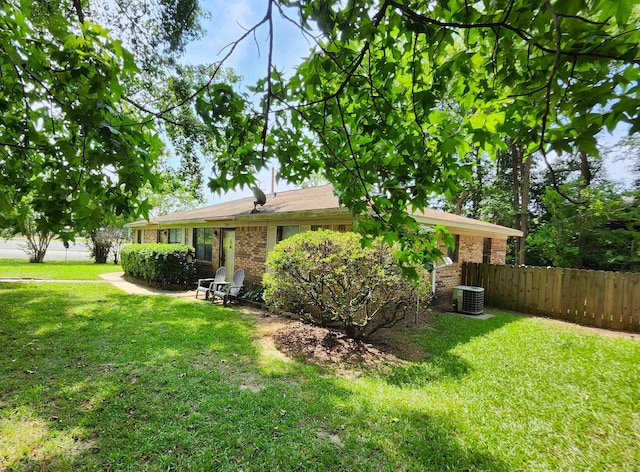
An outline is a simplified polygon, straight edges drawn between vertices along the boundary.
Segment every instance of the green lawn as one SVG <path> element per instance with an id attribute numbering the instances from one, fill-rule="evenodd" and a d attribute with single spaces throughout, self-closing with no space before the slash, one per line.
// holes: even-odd
<path id="1" fill-rule="evenodd" d="M 105 284 L 97 295 L 94 285 L 47 284 L 47 291 L 35 284 L 0 283 L 0 470 L 235 470 L 456 471 L 637 470 L 640 454 L 640 341 L 596 336 L 541 320 L 502 314 L 486 321 L 450 316 L 438 316 L 430 329 L 404 330 L 398 334 L 419 344 L 427 355 L 426 361 L 357 375 L 338 374 L 297 361 L 285 361 L 257 343 L 254 320 L 233 309 L 165 297 L 129 296 Z"/>
<path id="2" fill-rule="evenodd" d="M 122 271 L 121 266 L 109 262 L 106 264 L 96 264 L 91 261 L 68 261 L 65 265 L 65 261 L 47 261 L 38 264 L 30 263 L 26 260 L 22 259 L 0 259 L 0 278 L 18 278 L 41 279 L 70 280 L 100 280 L 99 274 Z"/>

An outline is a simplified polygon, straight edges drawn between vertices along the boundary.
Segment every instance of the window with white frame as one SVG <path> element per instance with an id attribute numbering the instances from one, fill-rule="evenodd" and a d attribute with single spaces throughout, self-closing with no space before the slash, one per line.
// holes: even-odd
<path id="1" fill-rule="evenodd" d="M 183 243 L 183 229 L 181 228 L 173 228 L 168 230 L 168 238 L 167 242 L 170 244 L 174 244 Z"/>

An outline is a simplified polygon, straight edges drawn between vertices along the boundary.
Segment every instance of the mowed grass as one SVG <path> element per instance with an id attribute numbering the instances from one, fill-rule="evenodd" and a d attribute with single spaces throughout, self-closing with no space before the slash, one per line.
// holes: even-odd
<path id="1" fill-rule="evenodd" d="M 392 471 L 637 470 L 640 459 L 640 343 L 634 340 L 598 336 L 537 319 L 516 317 L 503 312 L 486 321 L 453 316 L 438 316 L 429 329 L 404 329 L 396 335 L 423 348 L 426 360 L 350 375 L 282 358 L 257 338 L 257 322 L 239 310 L 165 297 L 129 296 L 105 284 L 97 295 L 94 287 L 47 284 L 47 291 L 34 284 L 0 284 L 0 470 L 323 470 Z"/>
<path id="2" fill-rule="evenodd" d="M 67 264 L 63 261 L 46 261 L 38 264 L 30 263 L 24 259 L 0 259 L 0 278 L 48 279 L 61 280 L 100 280 L 99 274 L 122 271 L 121 266 L 109 262 L 106 264 L 96 264 L 92 261 L 67 261 Z"/>

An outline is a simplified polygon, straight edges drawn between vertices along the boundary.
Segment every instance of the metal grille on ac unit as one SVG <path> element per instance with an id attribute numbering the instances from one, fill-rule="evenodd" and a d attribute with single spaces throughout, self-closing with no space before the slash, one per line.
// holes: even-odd
<path id="1" fill-rule="evenodd" d="M 455 312 L 475 315 L 479 315 L 483 313 L 484 293 L 484 288 L 479 287 L 460 285 L 453 288 L 453 303 Z"/>

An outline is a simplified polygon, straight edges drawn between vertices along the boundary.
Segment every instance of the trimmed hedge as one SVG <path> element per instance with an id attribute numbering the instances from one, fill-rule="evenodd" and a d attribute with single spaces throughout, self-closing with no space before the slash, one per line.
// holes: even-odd
<path id="1" fill-rule="evenodd" d="M 277 312 L 288 311 L 300 314 L 312 323 L 323 325 L 338 325 L 344 328 L 347 335 L 353 338 L 365 338 L 382 328 L 392 326 L 410 313 L 415 313 L 419 306 L 427 307 L 431 297 L 429 278 L 423 269 L 417 269 L 419 276 L 416 281 L 406 280 L 387 245 L 379 241 L 373 243 L 371 247 L 362 248 L 359 236 L 353 233 L 343 233 L 321 230 L 297 234 L 277 244 L 267 257 L 267 266 L 271 272 L 263 275 L 264 299 L 268 307 Z"/>
<path id="2" fill-rule="evenodd" d="M 195 251 L 193 247 L 180 244 L 134 244 L 124 247 L 121 251 L 121 264 L 126 276 L 134 277 L 152 285 L 169 286 L 184 286 L 194 283 L 196 276 Z"/>

